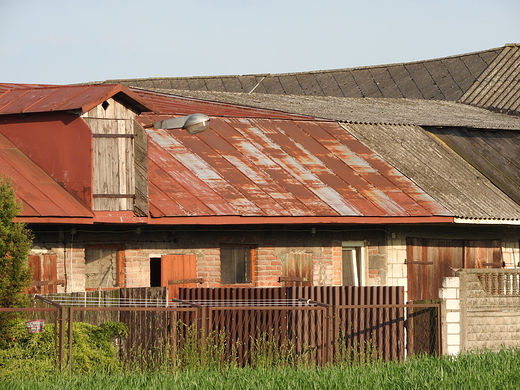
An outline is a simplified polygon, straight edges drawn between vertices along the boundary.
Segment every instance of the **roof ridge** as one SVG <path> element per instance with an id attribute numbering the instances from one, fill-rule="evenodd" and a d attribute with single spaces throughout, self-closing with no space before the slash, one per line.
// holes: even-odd
<path id="1" fill-rule="evenodd" d="M 217 75 L 205 76 L 201 75 L 195 76 L 176 76 L 170 77 L 166 76 L 142 78 L 114 79 L 106 80 L 105 83 L 116 83 L 132 81 L 138 82 L 141 81 L 179 80 L 215 79 L 226 78 L 247 77 L 276 77 L 290 75 L 313 74 L 334 73 L 332 72 L 359 70 L 394 67 L 395 66 L 401 66 L 411 64 L 419 64 L 450 59 L 470 56 L 493 51 L 502 50 L 508 46 L 520 46 L 520 44 L 512 43 L 503 46 L 489 49 L 466 53 L 447 56 L 423 60 L 372 65 L 343 68 L 290 72 L 272 73 L 260 73 L 225 75 Z"/>

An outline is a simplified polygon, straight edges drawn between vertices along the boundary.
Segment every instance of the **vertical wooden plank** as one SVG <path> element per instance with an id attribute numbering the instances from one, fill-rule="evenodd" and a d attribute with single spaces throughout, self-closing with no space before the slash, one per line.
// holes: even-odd
<path id="1" fill-rule="evenodd" d="M 43 270 L 43 279 L 51 284 L 42 287 L 42 294 L 57 293 L 57 286 L 55 283 L 58 277 L 57 272 L 57 254 L 44 254 L 43 257 L 43 262 L 42 266 Z"/>
<path id="2" fill-rule="evenodd" d="M 40 255 L 31 255 L 27 257 L 29 266 L 32 271 L 32 278 L 33 282 L 42 282 L 42 268 L 41 259 Z M 41 294 L 41 288 L 37 286 L 33 285 L 28 290 L 28 294 Z"/>

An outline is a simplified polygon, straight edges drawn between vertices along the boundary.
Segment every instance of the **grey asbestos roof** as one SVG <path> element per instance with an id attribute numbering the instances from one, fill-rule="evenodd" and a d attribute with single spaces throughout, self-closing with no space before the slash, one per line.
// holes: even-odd
<path id="1" fill-rule="evenodd" d="M 470 220 L 480 219 L 493 221 L 502 220 L 508 221 L 515 220 L 520 220 L 520 205 L 515 202 L 491 182 L 480 172 L 424 129 L 418 126 L 382 124 L 381 125 L 345 123 L 343 127 L 406 176 L 410 178 L 432 197 L 459 218 Z"/>
<path id="2" fill-rule="evenodd" d="M 457 101 L 504 112 L 519 113 L 520 107 L 519 91 L 520 53 L 520 45 L 510 44 L 500 48 L 424 61 L 354 68 L 278 74 L 265 74 L 195 77 L 175 77 L 110 80 L 106 82 L 149 89 L 174 89 L 179 90 L 274 94 L 363 98 L 404 98 L 434 100 Z"/>
<path id="3" fill-rule="evenodd" d="M 414 124 L 424 126 L 447 126 L 477 128 L 520 130 L 520 117 L 510 115 L 494 113 L 484 109 L 453 102 L 413 99 L 342 98 L 333 97 L 276 95 L 268 94 L 250 94 L 203 91 L 159 90 L 176 95 L 274 110 L 342 121 L 372 123 Z"/>

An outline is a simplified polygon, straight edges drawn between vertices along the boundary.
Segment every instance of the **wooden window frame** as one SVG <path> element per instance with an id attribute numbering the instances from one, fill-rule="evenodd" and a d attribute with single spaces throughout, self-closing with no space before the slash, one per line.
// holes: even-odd
<path id="1" fill-rule="evenodd" d="M 258 246 L 254 244 L 239 244 L 228 243 L 220 245 L 220 285 L 223 287 L 255 287 L 257 275 L 256 274 L 257 252 Z M 250 267 L 249 271 L 250 275 L 250 281 L 245 283 L 222 283 L 222 248 L 229 248 L 231 247 L 236 247 L 249 248 L 250 263 Z"/>

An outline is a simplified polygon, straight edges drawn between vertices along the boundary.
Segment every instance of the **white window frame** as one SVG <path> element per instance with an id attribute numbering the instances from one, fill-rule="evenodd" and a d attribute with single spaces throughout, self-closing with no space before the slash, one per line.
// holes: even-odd
<path id="1" fill-rule="evenodd" d="M 357 255 L 359 252 L 359 262 L 355 260 L 351 268 L 354 270 L 354 274 L 355 278 L 354 283 L 355 286 L 362 286 L 366 285 L 366 241 L 342 241 L 342 284 L 343 282 L 343 250 L 354 250 L 355 257 L 357 260 Z"/>

